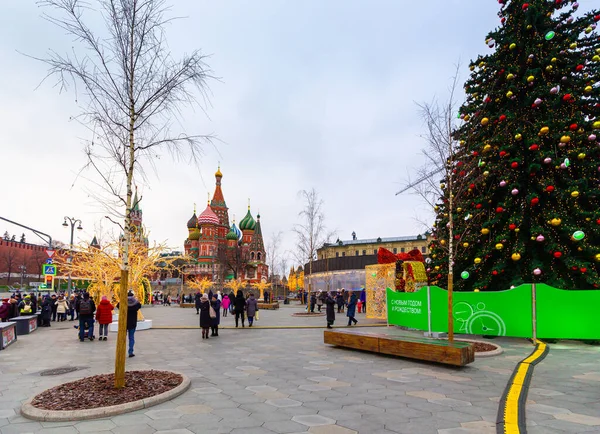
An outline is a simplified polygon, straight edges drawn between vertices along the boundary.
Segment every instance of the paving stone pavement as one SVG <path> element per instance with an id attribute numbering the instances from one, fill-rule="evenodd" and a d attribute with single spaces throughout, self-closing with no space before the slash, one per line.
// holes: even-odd
<path id="1" fill-rule="evenodd" d="M 202 341 L 199 330 L 155 329 L 136 333 L 136 358 L 127 359 L 127 369 L 166 369 L 184 373 L 192 379 L 192 385 L 187 392 L 171 401 L 146 409 L 109 418 L 86 421 L 56 423 L 31 421 L 18 414 L 22 402 L 47 388 L 72 380 L 114 370 L 114 333 L 107 342 L 79 342 L 70 322 L 66 322 L 19 338 L 18 342 L 0 353 L 0 434 L 25 433 L 151 433 L 178 434 L 201 433 L 266 434 L 278 433 L 349 434 L 355 433 L 372 434 L 439 434 L 494 433 L 498 401 L 517 362 L 531 353 L 532 345 L 523 339 L 495 339 L 505 350 L 501 356 L 480 359 L 462 369 L 324 346 L 322 329 L 248 329 L 222 330 L 219 337 Z M 527 407 L 529 433 L 600 432 L 600 348 L 572 342 L 551 345 L 548 357 L 536 366 Z M 163 325 L 195 324 L 199 319 L 191 309 L 154 307 L 144 309 L 144 315 Z M 297 308 L 284 308 L 277 311 L 261 311 L 261 322 L 275 324 L 319 325 L 324 319 L 290 317 Z M 39 376 L 40 370 L 76 365 L 82 370 L 57 376 Z M 234 321 L 228 316 L 223 322 L 229 326 Z"/>

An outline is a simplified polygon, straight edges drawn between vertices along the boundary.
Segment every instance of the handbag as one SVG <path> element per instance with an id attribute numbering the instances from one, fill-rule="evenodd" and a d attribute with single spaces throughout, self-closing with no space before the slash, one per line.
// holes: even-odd
<path id="1" fill-rule="evenodd" d="M 255 320 L 258 321 L 259 319 L 259 311 L 257 310 L 255 314 Z"/>
<path id="2" fill-rule="evenodd" d="M 214 319 L 217 316 L 215 311 L 213 307 L 211 305 L 209 308 L 209 314 L 210 318 Z"/>

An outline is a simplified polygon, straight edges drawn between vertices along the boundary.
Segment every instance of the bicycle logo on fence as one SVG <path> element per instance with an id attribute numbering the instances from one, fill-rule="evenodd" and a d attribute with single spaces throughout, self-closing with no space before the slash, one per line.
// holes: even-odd
<path id="1" fill-rule="evenodd" d="M 477 303 L 474 307 L 468 303 L 462 301 L 455 304 L 453 310 L 453 316 L 457 323 L 458 327 L 460 333 L 468 334 L 483 335 L 506 336 L 506 325 L 500 316 L 493 312 L 485 310 L 485 303 L 481 302 Z"/>

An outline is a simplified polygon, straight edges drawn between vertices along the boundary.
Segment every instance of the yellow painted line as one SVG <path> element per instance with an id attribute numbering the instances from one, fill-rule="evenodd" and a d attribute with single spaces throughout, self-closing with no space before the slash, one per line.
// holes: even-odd
<path id="1" fill-rule="evenodd" d="M 504 434 L 521 434 L 521 428 L 519 425 L 519 415 L 521 411 L 525 412 L 525 408 L 519 408 L 519 402 L 524 391 L 523 387 L 527 377 L 528 372 L 533 369 L 532 363 L 540 358 L 544 353 L 546 349 L 546 345 L 543 341 L 536 340 L 537 349 L 529 356 L 520 362 L 509 386 L 509 389 L 505 399 L 504 418 Z"/>

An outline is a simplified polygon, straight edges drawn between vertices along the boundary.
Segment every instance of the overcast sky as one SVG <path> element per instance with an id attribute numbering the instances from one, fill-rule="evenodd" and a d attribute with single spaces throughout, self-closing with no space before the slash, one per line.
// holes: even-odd
<path id="1" fill-rule="evenodd" d="M 484 42 L 487 32 L 498 25 L 498 3 L 494 0 L 382 0 L 226 1 L 174 0 L 173 15 L 187 17 L 168 29 L 169 44 L 175 56 L 199 48 L 212 57 L 207 62 L 221 81 L 210 82 L 211 106 L 207 108 L 208 117 L 199 110 L 184 113 L 186 133 L 214 133 L 222 142 L 207 149 L 199 167 L 170 159 L 166 152 L 156 163 L 156 171 L 149 170 L 148 182 L 139 182 L 145 224 L 152 240 L 163 241 L 180 250 L 187 235 L 186 223 L 196 202 L 200 212 L 205 207 L 207 192 L 214 192 L 214 173 L 220 160 L 223 177 L 223 189 L 231 217 L 242 218 L 250 197 L 254 216 L 259 209 L 267 243 L 273 232 L 284 231 L 284 249 L 294 249 L 294 238 L 290 231 L 302 206 L 296 192 L 315 187 L 323 198 L 327 225 L 347 240 L 355 230 L 359 238 L 402 236 L 424 232 L 415 217 L 428 215 L 425 207 L 415 195 L 394 196 L 411 170 L 423 163 L 418 151 L 424 144 L 418 135 L 424 131 L 415 103 L 445 98 L 456 61 L 462 60 L 461 83 L 468 77 L 468 61 L 488 49 Z M 0 17 L 0 102 L 1 196 L 0 215 L 51 234 L 54 238 L 68 243 L 68 231 L 61 226 L 65 214 L 83 219 L 82 239 L 90 240 L 105 213 L 89 195 L 96 187 L 76 174 L 85 162 L 82 141 L 90 135 L 69 117 L 79 114 L 74 93 L 60 94 L 49 82 L 36 89 L 47 67 L 17 52 L 41 56 L 50 49 L 63 52 L 71 48 L 72 40 L 43 19 L 34 0 L 4 0 Z M 22 230 L 0 221 L 0 231 L 20 234 Z M 110 230 L 110 222 L 103 223 L 105 233 Z M 27 233 L 27 241 L 36 241 L 35 236 Z"/>

